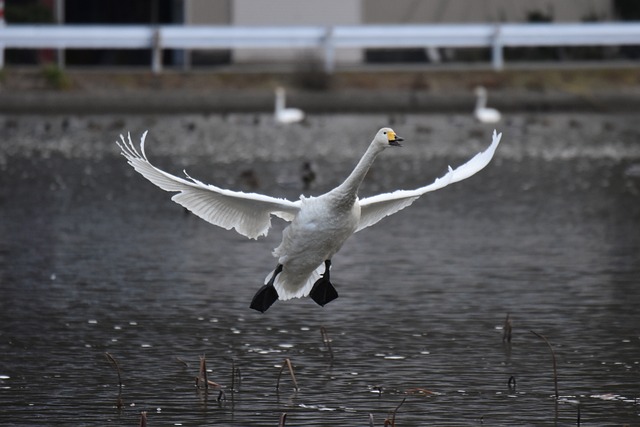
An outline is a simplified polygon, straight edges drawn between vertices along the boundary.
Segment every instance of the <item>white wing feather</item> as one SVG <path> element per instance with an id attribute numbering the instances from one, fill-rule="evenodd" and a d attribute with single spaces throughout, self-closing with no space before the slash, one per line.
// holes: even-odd
<path id="1" fill-rule="evenodd" d="M 299 210 L 300 203 L 259 194 L 232 191 L 205 184 L 186 175 L 188 180 L 175 176 L 153 166 L 148 160 L 144 148 L 147 131 L 141 137 L 140 153 L 136 149 L 128 134 L 128 142 L 121 134 L 121 142 L 117 142 L 128 163 L 139 173 L 154 184 L 166 191 L 179 193 L 171 197 L 174 201 L 210 223 L 226 229 L 234 228 L 239 234 L 254 239 L 267 234 L 271 224 L 270 214 L 275 215 L 288 221 L 292 220 Z"/>
<path id="2" fill-rule="evenodd" d="M 361 212 L 361 218 L 356 232 L 373 225 L 385 217 L 397 212 L 412 204 L 417 198 L 426 193 L 440 189 L 448 185 L 465 179 L 470 177 L 481 170 L 490 162 L 501 139 L 502 133 L 498 134 L 494 129 L 492 144 L 483 152 L 479 153 L 464 164 L 454 170 L 450 166 L 447 174 L 435 180 L 432 184 L 413 190 L 400 190 L 390 193 L 382 194 L 360 200 Z"/>

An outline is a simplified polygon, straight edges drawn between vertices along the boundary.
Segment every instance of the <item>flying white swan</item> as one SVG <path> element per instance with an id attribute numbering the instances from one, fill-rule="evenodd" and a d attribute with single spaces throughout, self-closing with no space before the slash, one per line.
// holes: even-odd
<path id="1" fill-rule="evenodd" d="M 284 230 L 281 243 L 272 253 L 277 259 L 277 267 L 265 278 L 265 285 L 255 294 L 250 307 L 261 312 L 265 311 L 278 299 L 284 300 L 309 296 L 321 307 L 339 296 L 330 281 L 331 258 L 351 235 L 410 205 L 422 195 L 470 177 L 482 169 L 490 162 L 502 136 L 494 131 L 492 143 L 488 148 L 454 170 L 450 167 L 446 174 L 429 185 L 413 190 L 400 190 L 362 199 L 357 196 L 359 187 L 374 160 L 385 148 L 399 146 L 402 139 L 391 129 L 386 127 L 379 130 L 363 156 L 346 180 L 336 188 L 318 197 L 301 197 L 296 202 L 259 194 L 233 191 L 202 183 L 186 174 L 186 178 L 177 177 L 153 166 L 147 158 L 144 145 L 147 132 L 142 135 L 139 152 L 132 142 L 129 134 L 127 141 L 121 134 L 121 141 L 117 142 L 123 154 L 134 169 L 161 189 L 171 192 L 178 192 L 171 199 L 206 221 L 226 229 L 234 228 L 239 234 L 254 239 L 267 234 L 271 224 L 271 214 L 291 222 Z"/>
<path id="2" fill-rule="evenodd" d="M 477 98 L 476 105 L 474 110 L 474 114 L 477 120 L 483 123 L 495 123 L 500 121 L 501 115 L 499 111 L 493 108 L 486 107 L 487 101 L 488 96 L 487 91 L 484 87 L 480 86 L 475 88 L 475 94 Z"/>
<path id="3" fill-rule="evenodd" d="M 299 122 L 304 119 L 304 113 L 302 110 L 295 108 L 285 108 L 285 97 L 286 99 L 285 89 L 281 87 L 277 87 L 275 91 L 275 120 L 280 123 L 287 124 Z"/>

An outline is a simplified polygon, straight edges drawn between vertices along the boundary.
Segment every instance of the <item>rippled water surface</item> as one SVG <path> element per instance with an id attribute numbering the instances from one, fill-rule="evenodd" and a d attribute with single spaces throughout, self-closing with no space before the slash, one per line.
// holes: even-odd
<path id="1" fill-rule="evenodd" d="M 277 303 L 264 315 L 248 309 L 249 301 L 275 263 L 269 252 L 278 244 L 283 223 L 276 219 L 270 235 L 256 242 L 205 223 L 169 200 L 169 195 L 133 173 L 111 143 L 119 132 L 151 128 L 147 154 L 175 174 L 185 167 L 196 177 L 225 186 L 295 198 L 300 192 L 300 166 L 311 159 L 318 178 L 307 193 L 316 194 L 334 186 L 347 174 L 377 128 L 390 120 L 406 141 L 405 148 L 381 154 L 362 188 L 362 195 L 425 184 L 490 143 L 490 130 L 464 117 L 312 117 L 307 125 L 278 129 L 261 116 L 149 118 L 49 117 L 37 120 L 2 118 L 0 133 L 9 144 L 2 149 L 0 200 L 0 425 L 138 425 L 141 411 L 146 411 L 149 425 L 214 425 L 277 426 L 282 413 L 287 413 L 287 425 L 368 425 L 371 416 L 378 427 L 403 402 L 394 416 L 397 425 L 573 425 L 640 425 L 640 125 L 636 117 L 531 115 L 510 117 L 502 126 L 504 141 L 490 167 L 471 179 L 419 199 L 413 206 L 354 236 L 333 259 L 332 278 L 341 297 L 322 309 L 307 299 Z M 216 389 L 207 392 L 194 387 L 201 356 L 205 354 L 209 379 L 222 385 L 223 395 Z M 559 401 L 554 398 L 553 358 L 546 343 L 530 331 L 546 336 L 556 356 Z M 117 360 L 122 380 L 122 408 L 117 408 L 119 374 L 105 353 Z M 504 343 L 502 329 L 508 313 L 512 324 L 512 343 Z M 279 374 L 286 358 L 293 362 L 298 391 L 286 368 Z M 252 140 L 255 146 L 238 146 L 233 139 Z M 323 343 L 322 327 L 332 348 Z M 273 135 L 281 137 L 269 148 Z"/>

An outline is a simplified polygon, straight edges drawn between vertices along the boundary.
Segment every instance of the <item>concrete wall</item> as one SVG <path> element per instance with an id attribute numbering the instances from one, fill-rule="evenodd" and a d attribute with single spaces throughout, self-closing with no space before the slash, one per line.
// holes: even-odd
<path id="1" fill-rule="evenodd" d="M 611 20 L 613 16 L 612 0 L 529 0 L 525 1 L 509 0 L 296 0 L 184 0 L 185 23 L 199 25 L 234 25 L 238 26 L 273 25 L 277 26 L 300 25 L 319 25 L 323 26 L 338 25 L 428 23 L 527 22 L 532 12 L 549 17 L 556 22 L 578 22 L 594 17 L 600 20 Z M 235 49 L 232 53 L 232 63 L 283 63 L 296 64 L 311 57 L 321 60 L 325 57 L 322 50 L 303 51 L 299 49 Z M 357 63 L 363 61 L 363 52 L 357 49 L 335 51 L 337 63 Z"/>
<path id="2" fill-rule="evenodd" d="M 529 12 L 539 12 L 551 16 L 555 22 L 579 22 L 588 17 L 597 17 L 601 20 L 609 20 L 613 18 L 612 0 L 529 0 L 525 1 L 509 0 L 333 0 L 184 0 L 185 14 L 185 22 L 191 24 L 290 25 L 320 24 L 322 25 L 372 23 L 381 24 L 420 23 L 499 22 L 526 22 Z"/>
<path id="3" fill-rule="evenodd" d="M 612 0 L 565 0 L 561 1 L 545 0 L 529 0 L 525 1 L 511 0 L 411 0 L 363 0 L 363 23 L 389 24 L 410 23 L 454 23 L 487 22 L 527 22 L 527 15 L 532 12 L 538 12 L 552 17 L 555 22 L 579 22 L 588 17 L 597 16 L 601 20 L 612 19 Z"/>
<path id="4" fill-rule="evenodd" d="M 361 23 L 361 0 L 268 0 L 232 0 L 231 21 L 232 25 L 333 25 L 356 25 Z M 316 52 L 312 51 L 304 52 L 300 50 L 273 50 L 235 49 L 234 54 L 234 62 L 240 63 L 255 62 L 281 62 L 298 61 L 310 55 L 324 58 L 324 53 L 320 51 Z M 336 61 L 344 63 L 360 62 L 362 57 L 360 50 L 346 50 L 342 49 L 336 52 Z"/>
<path id="5" fill-rule="evenodd" d="M 184 9 L 185 23 L 192 25 L 229 25 L 231 22 L 231 8 L 232 0 L 184 0 Z"/>

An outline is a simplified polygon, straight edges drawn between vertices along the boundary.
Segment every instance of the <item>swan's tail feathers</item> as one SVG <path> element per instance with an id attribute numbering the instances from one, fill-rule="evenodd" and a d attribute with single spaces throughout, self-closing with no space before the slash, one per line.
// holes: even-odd
<path id="1" fill-rule="evenodd" d="M 282 272 L 277 275 L 274 284 L 280 300 L 287 300 L 297 298 L 307 297 L 316 281 L 320 279 L 321 275 L 324 271 L 324 265 L 321 265 L 310 274 L 304 275 L 297 275 L 290 272 L 285 267 Z M 268 283 L 274 272 L 272 271 L 266 276 L 264 284 Z"/>

